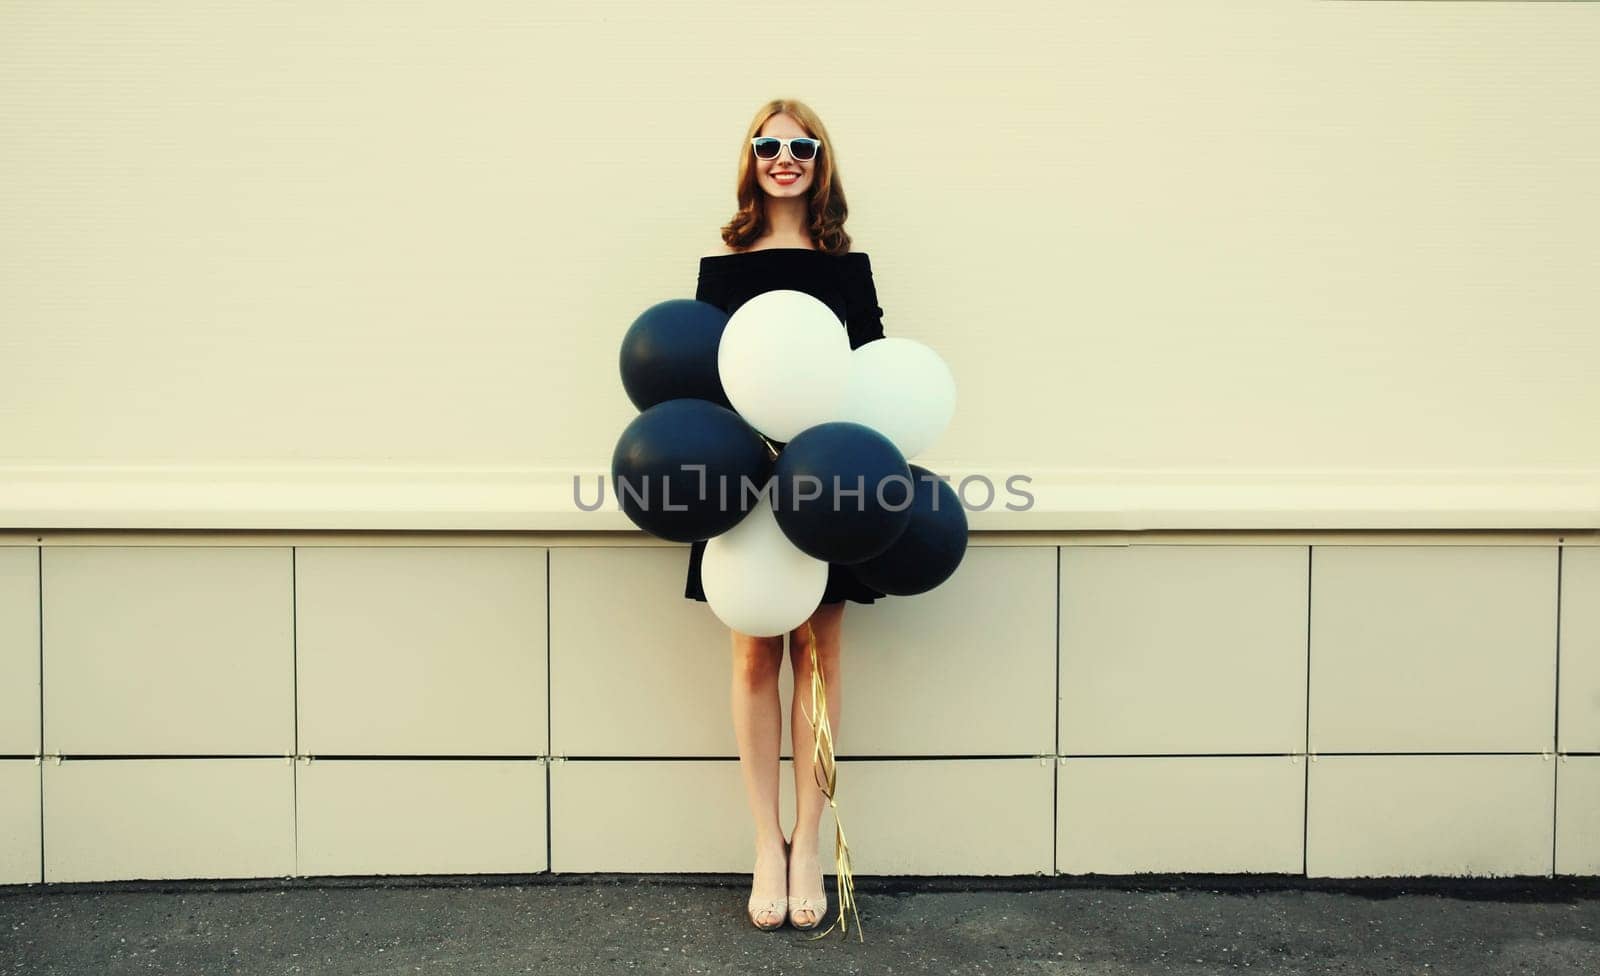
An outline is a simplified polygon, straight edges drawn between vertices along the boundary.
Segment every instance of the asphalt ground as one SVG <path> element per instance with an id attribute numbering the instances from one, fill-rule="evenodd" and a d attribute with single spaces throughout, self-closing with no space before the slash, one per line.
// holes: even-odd
<path id="1" fill-rule="evenodd" d="M 543 875 L 487 878 L 274 879 L 237 882 L 144 882 L 0 887 L 0 975 L 162 974 L 587 974 L 910 973 L 1187 974 L 1249 972 L 1279 974 L 1600 974 L 1600 878 L 1342 882 L 1205 876 L 1067 879 L 856 878 L 862 926 L 817 939 L 788 927 L 771 934 L 755 930 L 742 914 L 750 878 L 718 875 Z M 831 878 L 828 923 L 837 915 Z"/>

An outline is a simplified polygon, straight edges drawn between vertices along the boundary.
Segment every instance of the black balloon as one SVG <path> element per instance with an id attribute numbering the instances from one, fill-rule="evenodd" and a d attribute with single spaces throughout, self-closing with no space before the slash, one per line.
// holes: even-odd
<path id="1" fill-rule="evenodd" d="M 810 556 L 831 562 L 853 563 L 875 556 L 887 549 L 904 530 L 910 519 L 909 500 L 913 491 L 909 465 L 891 440 L 866 425 L 849 422 L 829 422 L 806 428 L 785 444 L 774 469 L 774 511 L 780 528 L 795 546 Z"/>
<path id="2" fill-rule="evenodd" d="M 705 540 L 729 530 L 751 509 L 770 472 L 770 453 L 760 434 L 734 411 L 701 399 L 672 399 L 646 409 L 625 428 L 612 457 L 612 480 L 621 508 L 636 525 L 655 536 L 680 543 Z"/>
<path id="3" fill-rule="evenodd" d="M 674 299 L 654 304 L 637 318 L 624 335 L 620 356 L 622 383 L 631 401 L 641 411 L 674 398 L 697 398 L 731 408 L 718 373 L 718 347 L 729 316 L 715 305 L 691 299 Z"/>
<path id="4" fill-rule="evenodd" d="M 910 520 L 905 530 L 888 549 L 879 555 L 848 567 L 864 583 L 887 594 L 905 596 L 927 592 L 946 580 L 962 562 L 968 539 L 968 524 L 962 504 L 955 490 L 929 470 L 916 465 L 909 465 L 915 484 L 915 495 L 910 510 Z"/>

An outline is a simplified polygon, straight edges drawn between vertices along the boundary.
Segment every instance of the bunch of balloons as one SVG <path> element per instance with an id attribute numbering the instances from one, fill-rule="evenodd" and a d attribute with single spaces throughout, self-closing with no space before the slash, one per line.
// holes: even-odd
<path id="1" fill-rule="evenodd" d="M 774 289 L 751 298 L 731 316 L 702 301 L 678 299 L 657 303 L 638 317 L 623 338 L 620 361 L 623 386 L 640 413 L 623 431 L 612 457 L 612 481 L 621 507 L 637 526 L 658 537 L 677 542 L 706 541 L 701 580 L 711 609 L 726 625 L 750 635 L 775 636 L 797 627 L 815 610 L 825 590 L 829 562 L 845 564 L 861 581 L 889 595 L 910 595 L 928 591 L 952 575 L 965 553 L 968 523 L 956 492 L 933 472 L 908 462 L 940 436 L 953 416 L 955 393 L 951 371 L 932 349 L 911 339 L 887 337 L 851 349 L 846 331 L 826 304 L 803 292 Z"/>

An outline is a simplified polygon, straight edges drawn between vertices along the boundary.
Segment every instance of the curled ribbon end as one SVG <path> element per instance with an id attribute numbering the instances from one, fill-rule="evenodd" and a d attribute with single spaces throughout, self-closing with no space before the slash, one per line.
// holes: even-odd
<path id="1" fill-rule="evenodd" d="M 838 813 L 838 806 L 835 798 L 837 778 L 832 735 L 827 713 L 826 686 L 816 655 L 814 635 L 809 620 L 800 627 L 799 632 L 810 653 L 812 674 L 811 709 L 807 717 L 813 732 L 814 744 L 812 759 L 814 776 L 819 790 L 825 795 L 833 812 L 836 829 L 836 879 L 838 908 L 834 922 L 817 935 L 810 937 L 812 941 L 826 936 L 838 925 L 841 935 L 848 933 L 850 917 L 854 917 L 859 941 L 864 941 L 855 892 L 849 849 Z"/>

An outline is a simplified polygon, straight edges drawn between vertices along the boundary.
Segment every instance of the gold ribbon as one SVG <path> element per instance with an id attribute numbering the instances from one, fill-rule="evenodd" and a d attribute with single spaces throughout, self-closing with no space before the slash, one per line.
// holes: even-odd
<path id="1" fill-rule="evenodd" d="M 850 855 L 842 825 L 839 820 L 836 799 L 836 768 L 831 727 L 828 718 L 825 681 L 817 657 L 815 635 L 808 620 L 798 629 L 809 651 L 812 672 L 811 711 L 807 716 L 814 738 L 812 761 L 813 775 L 817 786 L 827 799 L 835 820 L 836 834 L 836 882 L 839 908 L 834 922 L 809 940 L 824 938 L 838 924 L 842 935 L 847 933 L 849 925 L 847 914 L 854 913 L 859 941 L 864 942 L 855 895 Z M 816 779 L 820 770 L 823 778 Z"/>

